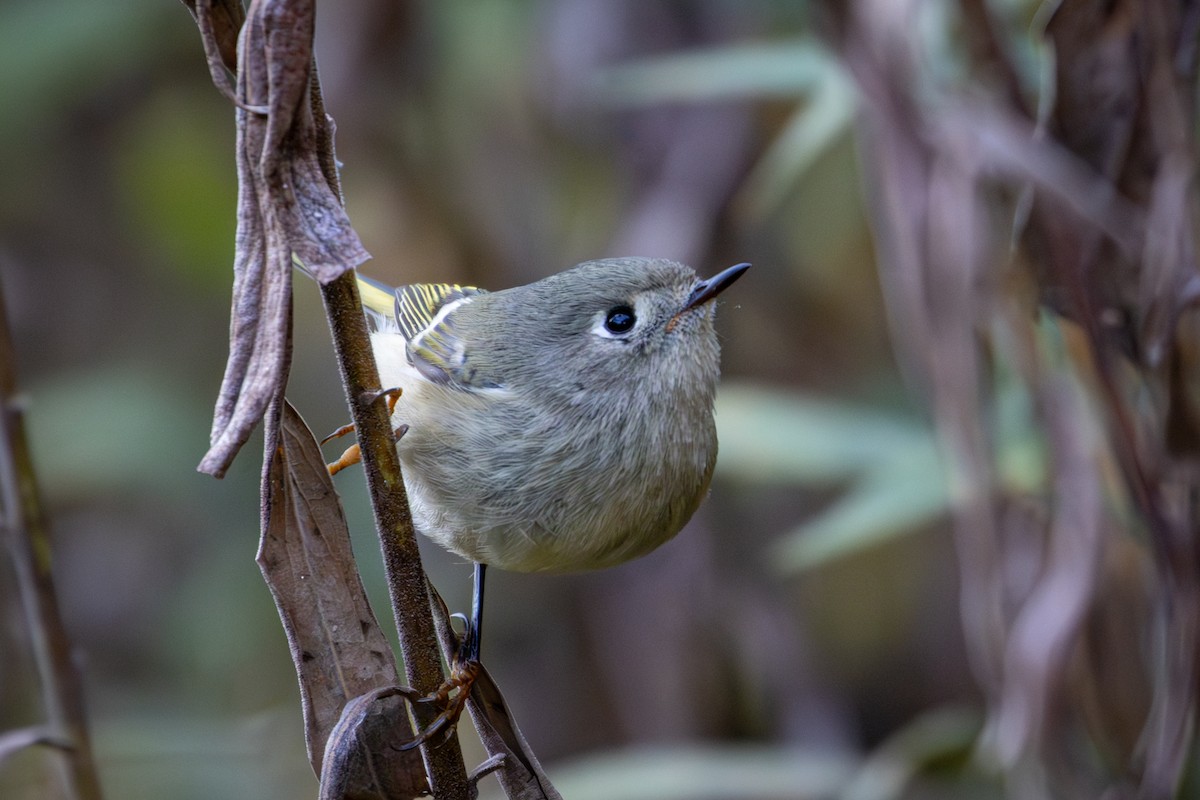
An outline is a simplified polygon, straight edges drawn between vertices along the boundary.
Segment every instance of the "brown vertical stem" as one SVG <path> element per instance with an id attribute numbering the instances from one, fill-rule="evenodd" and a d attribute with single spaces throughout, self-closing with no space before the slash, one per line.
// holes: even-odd
<path id="1" fill-rule="evenodd" d="M 409 685 L 422 693 L 434 692 L 444 680 L 431 612 L 427 582 L 421 562 L 385 399 L 379 395 L 379 379 L 354 273 L 350 271 L 322 286 L 322 295 L 361 452 L 382 549 L 388 587 Z M 458 740 L 452 737 L 443 744 L 422 746 L 434 798 L 469 798 L 470 789 Z M 419 728 L 431 724 L 438 711 L 430 705 L 418 704 L 413 709 Z"/>
<path id="2" fill-rule="evenodd" d="M 57 755 L 66 796 L 75 800 L 101 800 L 102 796 L 87 725 L 81 677 L 71 657 L 71 645 L 60 614 L 53 579 L 49 536 L 24 428 L 22 399 L 18 396 L 15 357 L 3 294 L 0 288 L 0 501 L 3 505 L 2 518 L 16 572 L 18 589 L 41 681 L 43 703 L 47 719 L 57 735 L 70 744 Z"/>

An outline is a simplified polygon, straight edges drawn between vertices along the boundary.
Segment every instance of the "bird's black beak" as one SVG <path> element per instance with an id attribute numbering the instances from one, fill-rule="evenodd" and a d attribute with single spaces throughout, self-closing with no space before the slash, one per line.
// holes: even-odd
<path id="1" fill-rule="evenodd" d="M 681 312 L 684 312 L 704 304 L 714 299 L 747 271 L 751 265 L 747 263 L 741 263 L 726 269 L 709 279 L 700 281 L 694 287 Z"/>

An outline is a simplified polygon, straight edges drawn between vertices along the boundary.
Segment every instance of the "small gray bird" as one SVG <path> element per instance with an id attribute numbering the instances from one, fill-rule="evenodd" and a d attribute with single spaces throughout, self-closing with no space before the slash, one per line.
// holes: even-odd
<path id="1" fill-rule="evenodd" d="M 375 327 L 372 342 L 383 386 L 402 388 L 392 419 L 408 428 L 397 445 L 417 531 L 477 564 L 473 624 L 468 627 L 468 656 L 477 658 L 484 565 L 519 571 L 563 572 L 609 567 L 646 554 L 674 536 L 690 518 L 708 491 L 718 451 L 712 404 L 719 372 L 719 345 L 714 328 L 715 298 L 750 267 L 740 263 L 705 281 L 681 263 L 661 259 L 625 258 L 590 261 L 534 283 L 492 293 L 451 284 L 419 284 L 392 290 L 360 277 L 360 290 Z"/>

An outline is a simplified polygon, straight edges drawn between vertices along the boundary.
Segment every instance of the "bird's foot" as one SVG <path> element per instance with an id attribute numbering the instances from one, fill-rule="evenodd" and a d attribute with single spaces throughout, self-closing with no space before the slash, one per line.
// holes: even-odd
<path id="1" fill-rule="evenodd" d="M 443 743 L 453 734 L 482 667 L 478 657 L 479 650 L 477 631 L 462 615 L 454 615 L 466 621 L 467 629 L 450 666 L 450 675 L 437 690 L 425 696 L 409 699 L 413 703 L 429 704 L 438 709 L 438 715 L 411 740 L 400 747 L 403 751 L 411 749 L 441 736 Z"/>
<path id="2" fill-rule="evenodd" d="M 335 475 L 342 470 L 361 461 L 361 451 L 358 443 L 347 448 L 337 460 L 327 465 L 330 476 Z M 375 393 L 370 399 L 371 403 L 382 397 L 387 397 L 389 416 L 394 413 L 395 408 L 402 391 L 399 387 Z M 320 444 L 323 445 L 334 439 L 339 438 L 355 431 L 355 425 L 351 423 L 339 428 L 321 440 Z M 394 438 L 397 442 L 408 430 L 408 425 L 402 425 L 394 430 Z"/>

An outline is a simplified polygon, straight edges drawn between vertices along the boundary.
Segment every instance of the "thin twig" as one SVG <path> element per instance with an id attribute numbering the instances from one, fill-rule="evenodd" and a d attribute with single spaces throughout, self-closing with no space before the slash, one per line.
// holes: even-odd
<path id="1" fill-rule="evenodd" d="M 23 421 L 23 404 L 18 394 L 15 360 L 2 289 L 0 287 L 0 500 L 3 504 L 3 523 L 13 558 L 19 592 L 41 681 L 45 715 L 58 737 L 69 743 L 69 747 L 57 751 L 65 795 L 73 800 L 101 800 L 102 793 L 90 742 L 81 678 L 71 656 L 71 644 L 62 621 L 53 580 L 50 543 Z"/>
<path id="2" fill-rule="evenodd" d="M 320 287 L 348 400 L 356 430 L 382 550 L 390 598 L 404 660 L 406 679 L 411 687 L 424 694 L 433 693 L 442 683 L 443 675 L 430 607 L 430 601 L 386 403 L 379 393 L 380 383 L 354 273 L 349 272 Z M 443 744 L 422 744 L 431 789 L 435 798 L 468 798 L 471 790 L 458 741 L 453 737 Z M 424 728 L 433 722 L 438 709 L 418 703 L 413 712 L 419 727 Z"/>

